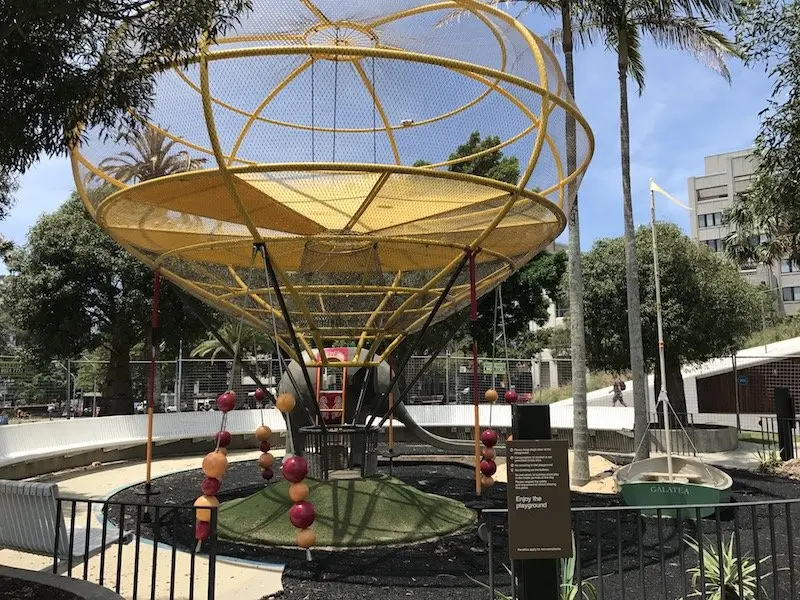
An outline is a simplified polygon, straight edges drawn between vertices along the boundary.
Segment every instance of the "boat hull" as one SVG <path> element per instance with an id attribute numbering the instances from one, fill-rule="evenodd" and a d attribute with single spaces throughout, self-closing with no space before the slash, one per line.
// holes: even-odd
<path id="1" fill-rule="evenodd" d="M 705 504 L 722 504 L 730 501 L 730 489 L 722 490 L 696 484 L 671 483 L 667 482 L 634 482 L 620 485 L 623 502 L 629 506 L 643 507 L 652 506 L 685 506 Z M 648 516 L 678 517 L 680 512 L 684 518 L 697 518 L 698 510 L 701 518 L 713 515 L 715 511 L 714 507 L 702 507 L 697 509 L 693 508 L 669 508 L 660 510 L 643 508 L 641 513 Z"/>
<path id="2" fill-rule="evenodd" d="M 717 504 L 723 504 L 730 501 L 730 490 L 733 482 L 729 475 L 719 469 L 703 464 L 697 460 L 681 457 L 673 457 L 671 466 L 674 476 L 670 481 L 667 471 L 671 467 L 666 457 L 654 457 L 628 465 L 617 471 L 615 478 L 624 503 L 629 506 L 644 507 L 674 507 Z M 680 515 L 686 518 L 706 517 L 714 514 L 714 507 L 680 509 L 676 508 L 652 509 L 643 508 L 642 513 L 647 515 L 673 517 Z"/>

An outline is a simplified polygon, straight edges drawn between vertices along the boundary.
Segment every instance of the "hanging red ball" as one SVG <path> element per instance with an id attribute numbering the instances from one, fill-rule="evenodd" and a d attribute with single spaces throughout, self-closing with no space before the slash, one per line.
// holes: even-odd
<path id="1" fill-rule="evenodd" d="M 505 392 L 504 396 L 504 400 L 509 404 L 513 404 L 517 403 L 518 399 L 518 395 L 515 389 L 511 388 Z"/>
<path id="2" fill-rule="evenodd" d="M 221 412 L 226 413 L 234 409 L 235 405 L 235 395 L 231 392 L 226 392 L 218 397 L 216 404 L 218 408 Z"/>
<path id="3" fill-rule="evenodd" d="M 262 441 L 259 447 L 262 453 L 266 453 L 270 451 L 271 447 L 270 443 L 267 441 Z"/>
<path id="4" fill-rule="evenodd" d="M 215 496 L 219 491 L 221 487 L 221 482 L 219 479 L 212 477 L 206 477 L 203 481 L 201 485 L 201 490 L 204 496 Z"/>
<path id="5" fill-rule="evenodd" d="M 497 469 L 496 463 L 492 460 L 487 460 L 485 459 L 480 462 L 480 470 L 483 475 L 487 477 L 491 477 L 496 473 Z"/>
<path id="6" fill-rule="evenodd" d="M 237 396 L 236 392 L 232 390 L 228 390 L 226 393 L 231 397 L 234 402 L 236 401 L 237 397 Z"/>
<path id="7" fill-rule="evenodd" d="M 266 395 L 264 390 L 261 388 L 257 388 L 254 392 L 254 398 L 257 402 L 261 402 L 264 400 Z"/>
<path id="8" fill-rule="evenodd" d="M 218 442 L 219 446 L 223 448 L 229 446 L 232 440 L 232 434 L 228 431 L 224 430 L 215 434 L 214 438 L 215 442 Z"/>
<path id="9" fill-rule="evenodd" d="M 314 505 L 306 501 L 302 501 L 294 504 L 289 511 L 289 519 L 293 526 L 299 529 L 305 529 L 311 526 L 315 519 L 315 510 Z"/>
<path id="10" fill-rule="evenodd" d="M 197 521 L 195 525 L 195 538 L 198 540 L 203 541 L 207 540 L 210 536 L 211 532 L 211 526 L 210 522 L 202 521 Z"/>
<path id="11" fill-rule="evenodd" d="M 271 480 L 274 476 L 274 472 L 272 468 L 268 467 L 262 470 L 262 478 L 267 481 Z"/>
<path id="12" fill-rule="evenodd" d="M 491 448 L 495 446 L 499 438 L 498 434 L 492 429 L 486 429 L 481 433 L 480 438 L 483 445 L 488 448 Z"/>
<path id="13" fill-rule="evenodd" d="M 306 459 L 301 456 L 290 456 L 282 461 L 282 472 L 285 479 L 292 483 L 297 483 L 303 480 L 307 476 L 308 470 L 308 465 Z"/>

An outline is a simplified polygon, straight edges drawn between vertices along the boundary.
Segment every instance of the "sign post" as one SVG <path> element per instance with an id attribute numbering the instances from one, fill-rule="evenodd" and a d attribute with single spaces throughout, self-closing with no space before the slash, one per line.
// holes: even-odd
<path id="1" fill-rule="evenodd" d="M 560 599 L 559 559 L 572 556 L 572 527 L 571 520 L 567 441 L 551 440 L 549 406 L 524 404 L 512 406 L 512 424 L 513 440 L 508 445 L 508 509 L 509 553 L 514 563 L 517 579 L 518 600 L 556 600 Z"/>

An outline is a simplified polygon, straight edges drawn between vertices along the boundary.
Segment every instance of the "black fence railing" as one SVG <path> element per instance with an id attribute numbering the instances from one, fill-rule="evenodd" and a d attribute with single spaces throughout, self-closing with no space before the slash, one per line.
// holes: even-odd
<path id="1" fill-rule="evenodd" d="M 194 543 L 196 509 L 192 506 L 183 506 L 91 500 L 61 497 L 57 501 L 56 526 L 52 556 L 52 573 L 63 573 L 72 578 L 86 580 L 111 589 L 129 600 L 170 598 L 215 600 L 217 533 L 217 509 L 208 509 L 210 516 L 210 532 L 208 538 L 199 546 Z"/>
<path id="2" fill-rule="evenodd" d="M 783 452 L 787 458 L 796 458 L 800 457 L 800 421 L 793 419 L 786 419 L 774 417 L 760 417 L 758 423 L 761 432 L 760 441 L 763 449 L 767 451 Z M 784 435 L 779 435 L 782 430 Z"/>
<path id="3" fill-rule="evenodd" d="M 677 517 L 667 517 L 676 507 L 644 508 L 621 507 L 603 508 L 572 508 L 574 557 L 560 561 L 561 595 L 551 598 L 542 594 L 540 600 L 757 600 L 796 600 L 798 591 L 797 575 L 800 564 L 795 548 L 800 500 L 682 507 Z M 517 600 L 513 566 L 508 560 L 507 511 L 502 508 L 483 511 L 481 528 L 488 547 L 489 580 L 475 582 L 486 588 L 486 598 Z M 703 517 L 710 507 L 714 510 L 712 516 Z"/>

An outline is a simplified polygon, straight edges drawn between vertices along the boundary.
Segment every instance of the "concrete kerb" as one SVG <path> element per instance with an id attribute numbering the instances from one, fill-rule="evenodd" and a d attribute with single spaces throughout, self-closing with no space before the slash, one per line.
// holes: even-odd
<path id="1" fill-rule="evenodd" d="M 62 590 L 78 596 L 84 600 L 120 600 L 122 597 L 109 589 L 86 581 L 68 578 L 39 571 L 32 571 L 0 565 L 0 576 L 5 576 Z"/>

